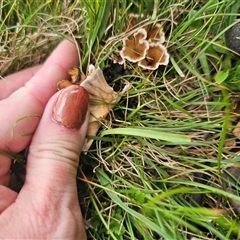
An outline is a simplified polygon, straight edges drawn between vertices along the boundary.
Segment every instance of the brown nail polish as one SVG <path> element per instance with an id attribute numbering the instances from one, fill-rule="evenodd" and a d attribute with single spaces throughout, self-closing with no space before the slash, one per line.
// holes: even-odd
<path id="1" fill-rule="evenodd" d="M 88 93 L 86 89 L 80 86 L 77 85 L 73 85 L 63 89 L 58 98 L 53 110 L 53 119 L 60 124 L 67 128 L 74 129 L 80 129 L 85 119 L 88 108 L 89 101 L 89 97 Z"/>

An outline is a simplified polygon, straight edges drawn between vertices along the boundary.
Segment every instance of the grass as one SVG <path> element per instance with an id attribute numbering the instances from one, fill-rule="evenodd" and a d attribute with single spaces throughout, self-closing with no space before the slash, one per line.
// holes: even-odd
<path id="1" fill-rule="evenodd" d="M 80 199 L 89 239 L 163 239 L 170 240 L 190 239 L 194 236 L 198 239 L 236 239 L 240 238 L 238 179 L 229 169 L 233 166 L 238 170 L 239 160 L 239 140 L 231 133 L 239 119 L 239 76 L 238 56 L 225 46 L 224 34 L 237 20 L 240 4 L 236 1 L 220 0 L 200 1 L 184 0 L 150 1 L 104 0 L 64 1 L 22 1 L 6 0 L 1 3 L 0 10 L 1 72 L 2 76 L 43 61 L 61 39 L 74 36 L 80 47 L 82 67 L 85 71 L 90 62 L 105 69 L 111 62 L 112 56 L 126 35 L 125 28 L 127 15 L 132 12 L 149 16 L 147 20 L 139 21 L 138 26 L 157 21 L 161 22 L 166 35 L 166 46 L 171 57 L 168 67 L 161 67 L 156 71 L 144 71 L 135 65 L 127 62 L 128 74 L 117 79 L 113 83 L 125 80 L 131 83 L 132 87 L 116 106 L 103 124 L 91 148 L 86 155 L 82 155 L 78 179 Z M 157 17 L 152 19 L 153 10 L 157 3 Z"/>

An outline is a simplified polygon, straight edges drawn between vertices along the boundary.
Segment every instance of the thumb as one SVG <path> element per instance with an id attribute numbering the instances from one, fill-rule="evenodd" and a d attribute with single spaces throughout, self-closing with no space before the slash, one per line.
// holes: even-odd
<path id="1" fill-rule="evenodd" d="M 59 201 L 59 193 L 66 194 L 67 192 L 76 195 L 76 176 L 80 153 L 85 137 L 87 129 L 89 110 L 88 112 L 89 99 L 87 91 L 82 87 L 75 85 L 73 85 L 64 89 L 53 96 L 48 103 L 38 127 L 34 135 L 29 149 L 26 178 L 25 183 L 19 195 L 30 192 L 34 192 L 34 198 L 39 197 L 44 198 L 52 196 L 52 200 Z"/>

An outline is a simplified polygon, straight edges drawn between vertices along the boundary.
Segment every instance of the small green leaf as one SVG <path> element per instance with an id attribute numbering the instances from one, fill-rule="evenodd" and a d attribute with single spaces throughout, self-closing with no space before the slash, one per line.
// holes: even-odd
<path id="1" fill-rule="evenodd" d="M 215 79 L 216 83 L 220 84 L 224 82 L 227 78 L 229 75 L 229 70 L 225 70 L 227 71 L 221 71 L 216 74 Z"/>

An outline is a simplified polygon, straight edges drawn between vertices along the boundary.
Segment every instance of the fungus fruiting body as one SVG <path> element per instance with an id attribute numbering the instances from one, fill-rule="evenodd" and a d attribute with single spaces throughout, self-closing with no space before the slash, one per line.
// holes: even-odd
<path id="1" fill-rule="evenodd" d="M 150 43 L 149 45 L 149 49 L 147 50 L 146 57 L 142 60 L 138 62 L 138 65 L 143 68 L 145 69 L 154 70 L 158 68 L 160 64 L 161 65 L 167 65 L 169 61 L 169 55 L 167 52 L 167 50 L 162 44 L 158 43 Z"/>
<path id="2" fill-rule="evenodd" d="M 168 65 L 169 61 L 169 55 L 166 48 L 163 44 L 165 41 L 165 34 L 160 23 L 154 24 L 149 24 L 137 29 L 135 33 L 123 39 L 123 45 L 122 50 L 115 52 L 114 57 L 114 62 L 122 64 L 127 60 L 133 63 L 137 63 L 140 68 L 151 70 L 155 70 L 161 65 Z M 132 25 L 137 23 L 137 15 L 129 15 L 129 26 L 130 24 L 132 29 Z"/>
<path id="3" fill-rule="evenodd" d="M 150 41 L 156 41 L 162 44 L 163 43 L 165 42 L 165 33 L 164 33 L 160 24 L 157 24 L 152 27 L 153 28 L 148 28 L 147 33 L 147 39 Z"/>
<path id="4" fill-rule="evenodd" d="M 75 83 L 70 82 L 72 81 L 66 80 L 60 80 L 62 81 L 58 82 L 57 87 L 58 90 L 60 90 L 74 84 Z"/>
<path id="5" fill-rule="evenodd" d="M 149 44 L 147 40 L 146 42 L 147 33 L 145 29 L 140 29 L 130 38 L 125 38 L 123 41 L 123 47 L 121 51 L 120 52 L 121 57 L 124 59 L 124 58 L 134 63 L 135 63 L 145 58 L 146 52 L 149 47 Z"/>

